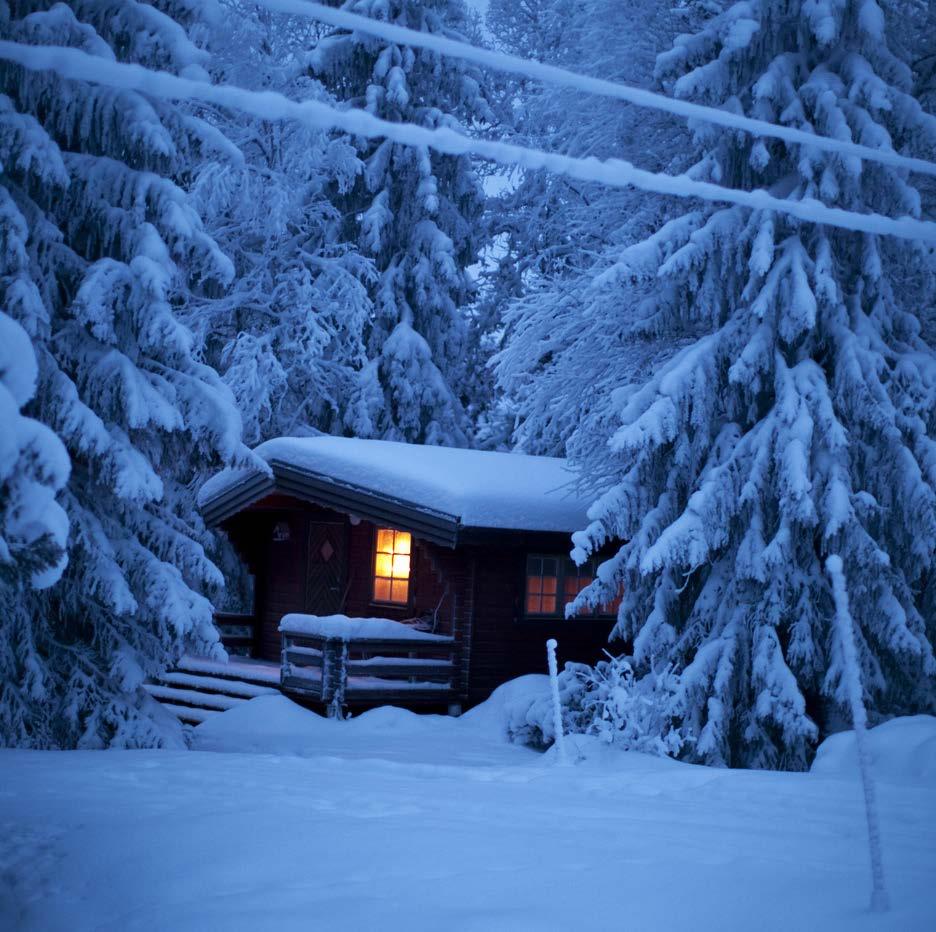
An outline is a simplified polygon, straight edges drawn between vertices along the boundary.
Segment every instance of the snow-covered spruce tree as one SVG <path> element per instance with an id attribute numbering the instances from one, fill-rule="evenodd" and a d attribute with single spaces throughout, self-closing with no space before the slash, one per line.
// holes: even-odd
<path id="1" fill-rule="evenodd" d="M 42 592 L 20 586 L 15 604 L 4 604 L 1 639 L 13 641 L 14 670 L 3 669 L 19 689 L 17 715 L 3 718 L 0 742 L 38 747 L 154 746 L 179 740 L 179 725 L 141 690 L 143 678 L 173 662 L 187 644 L 207 653 L 219 649 L 205 589 L 222 581 L 204 551 L 205 531 L 192 507 L 192 487 L 206 472 L 238 455 L 240 423 L 231 399 L 215 372 L 195 359 L 192 334 L 179 323 L 175 312 L 194 284 L 227 282 L 233 271 L 176 182 L 203 152 L 217 145 L 216 157 L 237 157 L 216 131 L 176 107 L 133 92 L 72 81 L 6 64 L 0 70 L 6 95 L 0 98 L 0 142 L 3 251 L 0 304 L 30 335 L 38 362 L 38 387 L 25 411 L 60 436 L 71 458 L 71 476 L 60 498 L 69 519 L 68 566 L 59 582 Z M 195 43 L 207 5 L 172 2 L 153 6 L 128 0 L 92 1 L 61 4 L 23 2 L 0 5 L 0 34 L 18 43 L 74 46 L 107 60 L 114 57 L 191 75 L 203 74 L 204 54 Z"/>
<path id="2" fill-rule="evenodd" d="M 236 266 L 234 285 L 222 294 L 191 303 L 187 318 L 205 345 L 208 361 L 219 371 L 234 394 L 244 422 L 244 439 L 251 444 L 279 435 L 293 435 L 315 430 L 342 432 L 348 403 L 365 360 L 364 336 L 372 308 L 367 286 L 373 277 L 373 261 L 361 255 L 356 243 L 342 243 L 343 223 L 330 194 L 344 197 L 363 167 L 351 142 L 297 125 L 246 118 L 237 113 L 209 111 L 204 115 L 243 151 L 244 162 L 205 160 L 197 167 L 192 187 L 195 203 L 209 230 Z M 223 21 L 213 30 L 211 71 L 218 82 L 284 93 L 294 99 L 329 99 L 319 83 L 307 75 L 303 52 L 316 37 L 317 24 L 309 20 L 276 16 L 242 0 L 222 0 Z"/>
<path id="3" fill-rule="evenodd" d="M 622 300 L 635 303 L 646 331 L 685 345 L 644 384 L 622 386 L 610 397 L 618 427 L 577 446 L 583 465 L 615 478 L 591 511 L 592 525 L 574 537 L 579 560 L 613 540 L 624 541 L 580 600 L 595 605 L 624 590 L 615 635 L 631 642 L 639 671 L 674 663 L 681 685 L 671 711 L 696 760 L 719 764 L 795 768 L 807 767 L 813 744 L 846 706 L 841 653 L 832 634 L 833 604 L 822 561 L 830 552 L 842 555 L 870 717 L 933 709 L 936 696 L 934 558 L 936 551 L 936 352 L 920 336 L 920 313 L 934 301 L 934 255 L 922 244 L 803 223 L 775 213 L 701 205 L 672 220 L 647 240 L 623 252 L 615 272 Z M 750 0 L 730 7 L 696 35 L 684 35 L 658 61 L 659 78 L 677 95 L 846 140 L 934 157 L 936 122 L 913 98 L 911 69 L 889 50 L 885 16 L 875 0 Z M 693 176 L 738 188 L 763 187 L 790 199 L 816 198 L 850 210 L 917 216 L 920 203 L 914 180 L 901 171 L 856 159 L 699 126 Z"/>
<path id="4" fill-rule="evenodd" d="M 364 168 L 350 192 L 338 201 L 346 221 L 346 238 L 374 260 L 378 276 L 369 289 L 375 307 L 367 340 L 369 361 L 362 371 L 345 427 L 356 435 L 460 446 L 470 441 L 463 399 L 467 329 L 464 310 L 473 292 L 467 268 L 475 261 L 479 247 L 477 222 L 483 206 L 483 192 L 470 160 L 389 142 L 358 139 L 354 141 Z M 464 130 L 470 122 L 490 119 L 480 72 L 463 62 L 339 29 L 320 40 L 309 57 L 310 69 L 340 101 L 390 121 Z M 348 0 L 344 9 L 414 29 L 459 38 L 468 23 L 463 0 Z"/>

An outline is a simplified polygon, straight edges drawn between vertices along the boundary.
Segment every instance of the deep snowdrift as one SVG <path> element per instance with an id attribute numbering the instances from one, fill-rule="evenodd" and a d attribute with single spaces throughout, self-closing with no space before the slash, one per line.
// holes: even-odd
<path id="1" fill-rule="evenodd" d="M 498 687 L 489 700 L 459 718 L 419 714 L 392 707 L 377 708 L 341 722 L 328 719 L 301 707 L 281 695 L 260 697 L 210 719 L 194 730 L 192 741 L 194 750 L 253 752 L 301 756 L 310 756 L 339 750 L 356 757 L 377 754 L 384 758 L 425 762 L 456 763 L 468 760 L 501 763 L 508 759 L 529 761 L 539 757 L 525 748 L 508 743 L 509 733 L 522 722 L 524 713 L 535 699 L 548 695 L 548 678 L 541 675 L 528 675 Z"/>
<path id="2" fill-rule="evenodd" d="M 936 790 L 936 717 L 924 715 L 893 719 L 868 731 L 868 743 L 872 759 L 872 769 L 876 779 L 902 782 L 907 780 L 925 782 Z M 812 773 L 831 776 L 858 776 L 857 754 L 854 731 L 833 735 L 821 744 L 811 769 Z"/>
<path id="3" fill-rule="evenodd" d="M 822 749 L 813 774 L 715 770 L 581 743 L 584 760 L 573 767 L 505 741 L 507 726 L 546 687 L 542 676 L 507 683 L 489 702 L 458 720 L 381 708 L 345 722 L 328 721 L 278 696 L 261 696 L 196 728 L 196 744 L 207 752 L 0 752 L 0 929 L 135 932 L 142 930 L 403 930 L 716 929 L 929 930 L 936 912 L 936 800 L 932 754 L 936 718 L 898 719 L 870 732 L 878 767 L 885 866 L 894 909 L 881 918 L 867 912 L 868 866 L 862 798 L 847 735 L 835 736 Z"/>

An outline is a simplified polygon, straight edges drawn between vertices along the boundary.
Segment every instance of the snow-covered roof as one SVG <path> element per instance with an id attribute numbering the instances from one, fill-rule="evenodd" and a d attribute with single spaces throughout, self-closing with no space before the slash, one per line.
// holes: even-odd
<path id="1" fill-rule="evenodd" d="M 207 481 L 199 493 L 199 506 L 209 519 L 221 520 L 275 489 L 302 496 L 302 489 L 315 487 L 318 502 L 332 489 L 339 500 L 321 502 L 368 518 L 367 508 L 355 510 L 356 493 L 411 508 L 421 516 L 467 528 L 570 532 L 585 526 L 589 498 L 576 491 L 575 478 L 564 459 L 340 437 L 320 436 L 299 438 L 279 438 L 265 442 L 253 451 L 269 469 L 227 469 Z"/>

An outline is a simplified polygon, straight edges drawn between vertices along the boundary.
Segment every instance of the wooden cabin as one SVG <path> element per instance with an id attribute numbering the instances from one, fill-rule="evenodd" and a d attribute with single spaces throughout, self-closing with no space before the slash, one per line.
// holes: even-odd
<path id="1" fill-rule="evenodd" d="M 556 637 L 561 660 L 599 660 L 613 624 L 614 608 L 566 620 L 565 604 L 592 579 L 593 566 L 578 567 L 569 559 L 570 533 L 585 526 L 588 498 L 577 494 L 565 461 L 559 459 L 335 437 L 273 439 L 257 448 L 258 468 L 224 471 L 204 485 L 198 501 L 206 522 L 224 529 L 254 578 L 254 606 L 249 618 L 251 655 L 283 666 L 282 688 L 324 703 L 337 697 L 327 687 L 329 662 L 340 664 L 347 681 L 337 700 L 349 706 L 389 701 L 404 705 L 431 704 L 457 709 L 481 702 L 500 684 L 521 674 L 545 671 L 545 642 Z M 337 615 L 362 621 L 342 628 Z"/>

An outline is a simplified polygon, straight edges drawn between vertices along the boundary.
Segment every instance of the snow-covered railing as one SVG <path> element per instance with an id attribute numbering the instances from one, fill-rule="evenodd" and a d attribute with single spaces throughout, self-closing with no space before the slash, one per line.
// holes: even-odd
<path id="1" fill-rule="evenodd" d="M 350 618 L 341 615 L 325 616 L 290 614 L 283 618 L 279 627 L 282 637 L 282 687 L 322 702 L 337 714 L 348 704 L 383 702 L 446 702 L 452 697 L 455 680 L 455 638 L 422 631 L 404 623 L 378 618 Z"/>

